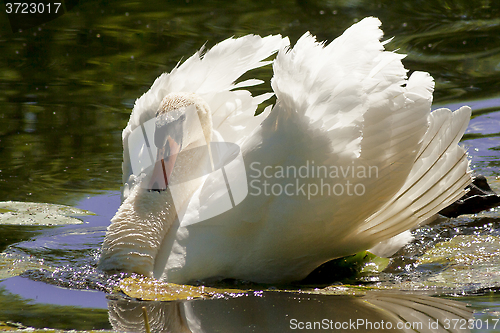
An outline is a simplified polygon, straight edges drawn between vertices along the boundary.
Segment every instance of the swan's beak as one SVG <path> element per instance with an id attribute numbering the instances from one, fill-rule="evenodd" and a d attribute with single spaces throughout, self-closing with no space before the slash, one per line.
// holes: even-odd
<path id="1" fill-rule="evenodd" d="M 153 191 L 161 191 L 166 190 L 169 183 L 169 180 L 173 171 L 177 157 L 181 149 L 181 145 L 173 139 L 169 137 L 167 141 L 166 146 L 162 148 L 157 150 L 157 157 L 152 176 L 150 183 L 149 189 Z"/>
<path id="2" fill-rule="evenodd" d="M 180 116 L 173 120 L 166 121 L 162 119 L 162 115 L 158 115 L 157 118 L 154 139 L 157 150 L 156 162 L 154 166 L 149 186 L 150 191 L 165 191 L 170 182 L 171 176 L 174 169 L 176 160 L 182 148 L 183 130 L 183 123 L 185 119 L 185 116 Z"/>

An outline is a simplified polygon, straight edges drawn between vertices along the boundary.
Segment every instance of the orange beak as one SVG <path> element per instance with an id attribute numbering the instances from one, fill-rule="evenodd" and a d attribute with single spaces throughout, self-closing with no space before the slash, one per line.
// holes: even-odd
<path id="1" fill-rule="evenodd" d="M 171 177 L 175 164 L 178 155 L 181 149 L 181 145 L 175 141 L 172 137 L 168 136 L 164 147 L 158 149 L 157 154 L 156 162 L 153 171 L 152 177 L 150 181 L 149 189 L 155 191 L 162 191 L 166 189 L 170 182 Z"/>

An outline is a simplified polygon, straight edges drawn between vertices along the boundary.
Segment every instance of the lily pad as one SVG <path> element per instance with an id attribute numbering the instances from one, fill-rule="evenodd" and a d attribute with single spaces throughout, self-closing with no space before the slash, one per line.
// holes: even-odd
<path id="1" fill-rule="evenodd" d="M 230 298 L 239 297 L 243 295 L 256 294 L 264 292 L 284 292 L 329 295 L 338 295 L 361 296 L 365 295 L 368 290 L 377 289 L 386 289 L 386 287 L 370 287 L 345 284 L 331 286 L 324 288 L 305 288 L 286 290 L 288 289 L 275 289 L 277 288 L 255 290 L 245 289 L 233 289 L 198 286 L 182 285 L 161 281 L 146 277 L 129 277 L 121 280 L 119 287 L 121 291 L 130 297 L 141 300 L 148 301 L 165 301 L 186 300 L 200 298 Z M 349 277 L 356 276 L 368 276 L 382 271 L 389 264 L 389 259 L 378 257 L 366 251 L 364 251 L 355 255 L 339 259 L 331 262 L 326 266 L 325 270 L 342 270 L 342 273 Z"/>
<path id="2" fill-rule="evenodd" d="M 496 286 L 500 286 L 500 272 L 497 270 L 500 265 L 500 237 L 496 236 L 466 235 L 459 235 L 449 241 L 440 243 L 425 253 L 416 263 L 423 268 L 429 268 L 438 267 L 440 272 L 429 278 L 427 283 L 440 287 L 452 287 L 474 285 L 482 288 Z"/>
<path id="3" fill-rule="evenodd" d="M 130 297 L 142 300 L 157 301 L 164 301 L 187 300 L 198 298 L 210 298 L 233 297 L 238 297 L 247 293 L 248 291 L 236 289 L 222 289 L 200 286 L 181 285 L 157 280 L 151 278 L 143 277 L 138 278 L 133 277 L 123 279 L 120 283 L 120 290 Z"/>
<path id="4" fill-rule="evenodd" d="M 115 331 L 107 330 L 95 330 L 85 331 L 67 330 L 40 329 L 35 329 L 31 327 L 27 327 L 21 324 L 0 321 L 0 332 L 15 332 L 24 331 L 32 333 L 66 333 L 64 332 L 73 333 L 115 333 Z"/>
<path id="5" fill-rule="evenodd" d="M 44 264 L 43 260 L 33 258 L 27 256 L 14 254 L 0 253 L 0 280 L 20 275 L 21 274 L 28 270 L 44 269 L 51 271 L 52 269 Z"/>
<path id="6" fill-rule="evenodd" d="M 161 281 L 146 277 L 129 277 L 120 281 L 119 289 L 128 296 L 139 300 L 148 301 L 167 301 L 188 300 L 202 298 L 208 299 L 221 298 L 236 298 L 245 295 L 254 295 L 258 296 L 265 292 L 294 293 L 314 295 L 356 296 L 364 296 L 368 292 L 374 290 L 384 290 L 387 288 L 381 287 L 372 287 L 349 285 L 339 285 L 322 288 L 281 289 L 269 289 L 251 290 L 219 288 L 200 286 L 182 285 Z"/>
<path id="7" fill-rule="evenodd" d="M 351 283 L 359 281 L 360 278 L 367 278 L 384 270 L 390 262 L 391 259 L 379 257 L 367 251 L 363 251 L 352 255 L 340 258 L 329 261 L 321 265 L 308 275 L 305 279 L 300 282 L 303 285 L 331 284 L 340 281 L 344 283 Z"/>
<path id="8" fill-rule="evenodd" d="M 96 215 L 89 211 L 83 210 L 68 206 L 44 203 L 22 202 L 8 201 L 6 202 L 0 202 L 0 225 L 26 225 L 33 226 L 37 225 L 42 226 L 47 226 L 73 224 L 79 224 L 83 222 L 79 219 L 75 218 L 77 216 Z"/>

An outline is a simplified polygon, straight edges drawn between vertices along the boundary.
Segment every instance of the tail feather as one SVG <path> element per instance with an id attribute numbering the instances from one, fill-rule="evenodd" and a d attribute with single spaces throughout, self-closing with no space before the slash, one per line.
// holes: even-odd
<path id="1" fill-rule="evenodd" d="M 397 235 L 409 229 L 416 227 L 463 195 L 466 187 L 472 180 L 469 164 L 465 150 L 457 145 L 467 126 L 471 112 L 470 107 L 463 107 L 452 113 L 449 109 L 440 109 L 432 112 L 429 118 L 430 126 L 424 138 L 422 147 L 407 180 L 399 192 L 376 213 L 369 217 L 359 231 L 361 236 L 377 239 L 386 239 Z"/>

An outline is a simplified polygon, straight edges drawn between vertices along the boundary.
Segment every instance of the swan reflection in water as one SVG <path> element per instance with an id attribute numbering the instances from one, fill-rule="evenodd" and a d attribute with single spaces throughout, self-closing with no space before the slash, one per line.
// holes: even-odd
<path id="1" fill-rule="evenodd" d="M 473 313 L 464 303 L 446 299 L 433 297 L 420 293 L 410 293 L 383 291 L 368 291 L 365 296 L 339 296 L 273 292 L 253 293 L 233 298 L 164 302 L 143 302 L 131 300 L 109 300 L 108 305 L 110 322 L 116 332 L 146 332 L 143 311 L 143 306 L 147 312 L 151 332 L 188 332 L 192 333 L 205 332 L 286 332 L 290 331 L 327 332 L 333 331 L 340 332 L 469 332 L 467 327 Z"/>

